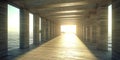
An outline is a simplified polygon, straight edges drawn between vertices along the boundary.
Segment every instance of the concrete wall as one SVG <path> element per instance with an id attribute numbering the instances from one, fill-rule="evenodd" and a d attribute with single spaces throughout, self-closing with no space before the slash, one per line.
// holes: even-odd
<path id="1" fill-rule="evenodd" d="M 7 34 L 8 36 L 7 29 L 8 29 L 7 26 L 7 3 L 2 0 L 3 1 L 0 0 L 0 57 L 7 55 L 7 37 L 8 39 Z"/>
<path id="2" fill-rule="evenodd" d="M 80 20 L 77 24 L 77 34 L 79 38 L 83 41 L 89 42 L 89 43 L 93 44 L 93 42 L 96 47 L 96 49 L 104 51 L 107 51 L 108 49 L 108 21 L 107 17 L 108 17 L 107 13 L 108 11 L 107 6 L 98 6 L 96 9 L 95 13 L 90 14 L 89 17 L 84 18 L 84 21 L 82 21 Z"/>
<path id="3" fill-rule="evenodd" d="M 22 49 L 30 47 L 29 46 L 29 12 L 26 10 L 22 8 L 20 10 L 20 48 Z"/>
<path id="4" fill-rule="evenodd" d="M 112 59 L 115 60 L 119 60 L 120 58 L 120 0 L 112 0 L 113 4 L 112 3 L 113 7 L 113 21 L 112 25 L 113 23 L 113 27 L 112 30 L 113 28 L 112 33 Z"/>

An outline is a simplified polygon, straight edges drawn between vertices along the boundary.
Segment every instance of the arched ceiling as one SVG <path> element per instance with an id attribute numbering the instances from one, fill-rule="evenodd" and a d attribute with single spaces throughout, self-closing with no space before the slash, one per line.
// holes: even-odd
<path id="1" fill-rule="evenodd" d="M 33 13 L 36 13 L 40 15 L 40 16 L 45 18 L 49 20 L 54 20 L 61 23 L 62 24 L 68 24 L 66 23 L 70 24 L 68 23 L 72 24 L 76 24 L 76 22 L 80 20 L 84 20 L 85 17 L 86 19 L 89 15 L 94 14 L 94 11 L 95 13 L 97 7 L 99 6 L 103 6 L 107 5 L 110 1 L 111 0 L 8 0 L 8 2 L 10 2 L 16 5 L 17 6 L 28 9 L 30 11 Z"/>

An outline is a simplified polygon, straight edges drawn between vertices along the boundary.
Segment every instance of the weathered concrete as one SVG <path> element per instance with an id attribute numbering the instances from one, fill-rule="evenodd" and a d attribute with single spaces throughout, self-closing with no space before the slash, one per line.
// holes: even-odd
<path id="1" fill-rule="evenodd" d="M 6 35 L 8 35 L 7 30 L 8 29 L 7 26 L 7 3 L 2 0 L 1 2 L 0 0 L 0 57 L 7 55 L 7 40 L 8 36 Z"/>
<path id="2" fill-rule="evenodd" d="M 50 28 L 51 30 L 50 25 L 50 21 L 48 19 L 47 23 L 48 21 L 48 40 L 50 40 Z"/>
<path id="3" fill-rule="evenodd" d="M 77 37 L 73 34 L 64 34 L 56 38 L 51 40 L 35 49 L 32 50 L 23 55 L 16 57 L 15 60 L 89 60 L 87 59 L 92 60 L 109 60 L 107 53 L 108 52 L 104 52 L 98 51 L 96 50 L 91 48 L 91 49 L 87 47 L 91 45 L 86 45 Z"/>
<path id="4" fill-rule="evenodd" d="M 99 7 L 98 9 L 98 13 L 97 13 L 99 17 L 98 18 L 99 22 L 98 20 L 98 28 L 100 29 L 98 35 L 99 33 L 99 38 L 97 40 L 97 48 L 101 50 L 108 51 L 108 21 L 107 16 L 108 18 L 107 14 L 108 16 L 107 11 L 108 11 L 107 7 Z M 99 12 L 99 10 L 100 10 L 100 11 Z"/>
<path id="5" fill-rule="evenodd" d="M 113 2 L 113 20 L 112 25 L 113 23 L 112 32 L 113 32 L 112 35 L 112 57 L 113 55 L 112 59 L 115 60 L 119 60 L 120 58 L 120 0 L 112 0 Z"/>
<path id="6" fill-rule="evenodd" d="M 29 46 L 29 12 L 26 10 L 21 8 L 20 11 L 20 48 L 22 49 L 30 47 Z"/>
<path id="7" fill-rule="evenodd" d="M 45 41 L 45 35 L 46 37 L 45 32 L 46 31 L 45 28 L 46 27 L 45 22 L 43 18 L 41 18 L 41 43 L 44 43 Z"/>
<path id="8" fill-rule="evenodd" d="M 39 16 L 38 16 L 34 14 L 33 27 L 34 28 L 33 31 L 33 41 L 34 45 L 39 45 L 40 44 L 39 37 L 39 32 L 40 34 L 39 27 Z"/>
<path id="9" fill-rule="evenodd" d="M 106 24 L 108 22 L 104 21 L 101 21 L 100 25 L 98 26 L 97 35 L 98 33 L 97 44 L 96 42 L 97 46 L 97 49 L 107 51 L 108 49 L 108 45 L 107 47 L 108 42 L 107 44 L 108 38 L 108 33 L 107 24 Z M 106 22 L 106 23 L 105 23 L 105 22 Z"/>

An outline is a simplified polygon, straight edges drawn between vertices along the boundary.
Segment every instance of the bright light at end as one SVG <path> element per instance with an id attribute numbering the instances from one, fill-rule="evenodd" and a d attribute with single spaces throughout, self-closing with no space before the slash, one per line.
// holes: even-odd
<path id="1" fill-rule="evenodd" d="M 68 33 L 76 33 L 76 25 L 61 25 L 61 32 Z"/>

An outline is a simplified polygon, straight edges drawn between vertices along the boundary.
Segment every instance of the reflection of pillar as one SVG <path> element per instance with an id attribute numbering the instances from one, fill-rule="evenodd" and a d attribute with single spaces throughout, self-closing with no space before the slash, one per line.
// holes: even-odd
<path id="1" fill-rule="evenodd" d="M 2 1 L 0 1 L 0 57 L 7 55 L 7 3 Z"/>
<path id="2" fill-rule="evenodd" d="M 34 14 L 33 26 L 34 30 L 33 28 L 33 41 L 34 45 L 38 45 L 40 41 L 39 40 L 39 16 L 35 15 Z"/>
<path id="3" fill-rule="evenodd" d="M 20 48 L 28 48 L 29 46 L 29 12 L 28 11 L 24 9 L 20 9 Z"/>

